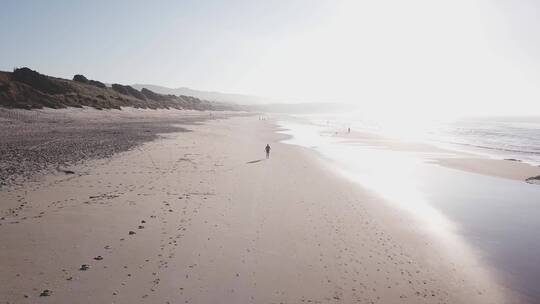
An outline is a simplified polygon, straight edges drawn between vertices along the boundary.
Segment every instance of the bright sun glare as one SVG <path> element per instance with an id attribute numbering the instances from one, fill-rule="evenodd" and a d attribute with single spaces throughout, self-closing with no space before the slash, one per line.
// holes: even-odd
<path id="1" fill-rule="evenodd" d="M 287 100 L 325 100 L 357 103 L 364 106 L 365 111 L 392 116 L 409 115 L 408 122 L 432 116 L 442 119 L 464 115 L 515 114 L 533 111 L 540 113 L 537 66 L 536 62 L 524 64 L 524 58 L 515 41 L 510 41 L 502 35 L 509 30 L 503 17 L 494 3 L 460 0 L 443 2 L 422 0 L 406 1 L 393 0 L 383 1 L 357 1 L 345 0 L 336 5 L 325 20 L 305 31 L 293 34 L 289 33 L 272 45 L 270 52 L 257 67 L 257 71 L 265 71 L 247 81 L 248 86 L 271 95 L 292 96 Z M 268 92 L 265 87 L 267 83 L 272 83 L 272 89 Z"/>

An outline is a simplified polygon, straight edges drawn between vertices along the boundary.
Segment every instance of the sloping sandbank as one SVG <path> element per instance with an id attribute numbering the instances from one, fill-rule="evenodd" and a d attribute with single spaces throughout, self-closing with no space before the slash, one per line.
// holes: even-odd
<path id="1" fill-rule="evenodd" d="M 275 126 L 269 121 L 259 121 L 255 116 L 213 121 L 186 127 L 194 132 L 170 133 L 136 148 L 105 159 L 88 161 L 76 167 L 77 174 L 51 176 L 0 191 L 0 300 L 12 303 L 53 303 L 509 303 L 496 281 L 476 260 L 473 252 L 457 240 L 439 240 L 406 214 L 385 204 L 379 197 L 340 177 L 322 163 L 316 153 L 300 147 L 279 143 L 283 136 L 275 133 Z M 268 142 L 272 146 L 271 159 L 264 159 L 264 147 Z M 6 205 L 20 206 L 8 211 Z"/>
<path id="2" fill-rule="evenodd" d="M 476 158 L 469 158 L 463 157 L 461 158 L 445 158 L 437 159 L 438 164 L 451 168 L 487 175 L 511 179 L 525 181 L 532 183 L 534 183 L 535 177 L 540 177 L 540 167 L 534 166 L 526 163 L 509 160 L 505 160 L 482 158 L 474 157 Z"/>

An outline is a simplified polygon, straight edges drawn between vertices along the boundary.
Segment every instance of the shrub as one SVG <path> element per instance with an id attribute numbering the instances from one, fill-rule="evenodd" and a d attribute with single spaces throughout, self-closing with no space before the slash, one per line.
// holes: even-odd
<path id="1" fill-rule="evenodd" d="M 50 94 L 60 94 L 65 93 L 71 91 L 71 88 L 64 83 L 57 80 L 52 79 L 47 76 L 41 74 L 28 68 L 24 67 L 24 68 L 15 69 L 13 72 L 12 77 L 14 80 L 28 85 L 39 91 Z"/>
<path id="2" fill-rule="evenodd" d="M 84 83 L 88 83 L 89 81 L 85 76 L 78 74 L 76 75 L 74 75 L 73 80 L 77 82 Z"/>
<path id="3" fill-rule="evenodd" d="M 104 83 L 94 80 L 90 80 L 87 82 L 91 85 L 101 88 L 106 88 L 106 85 Z"/>

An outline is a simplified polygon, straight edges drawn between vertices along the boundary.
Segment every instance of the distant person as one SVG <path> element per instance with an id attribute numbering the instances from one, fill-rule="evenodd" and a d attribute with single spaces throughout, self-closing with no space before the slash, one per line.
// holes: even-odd
<path id="1" fill-rule="evenodd" d="M 350 131 L 350 126 L 348 129 L 348 133 L 350 133 L 351 129 Z"/>
<path id="2" fill-rule="evenodd" d="M 271 148 L 269 144 L 267 144 L 265 148 L 266 156 L 267 160 L 269 158 L 270 154 L 270 152 Z"/>

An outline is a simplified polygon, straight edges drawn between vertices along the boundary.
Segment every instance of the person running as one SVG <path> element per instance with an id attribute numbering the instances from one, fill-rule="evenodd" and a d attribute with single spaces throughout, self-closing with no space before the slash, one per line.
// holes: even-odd
<path id="1" fill-rule="evenodd" d="M 270 155 L 270 152 L 271 148 L 269 144 L 267 144 L 265 148 L 266 154 L 266 158 L 268 159 Z"/>

